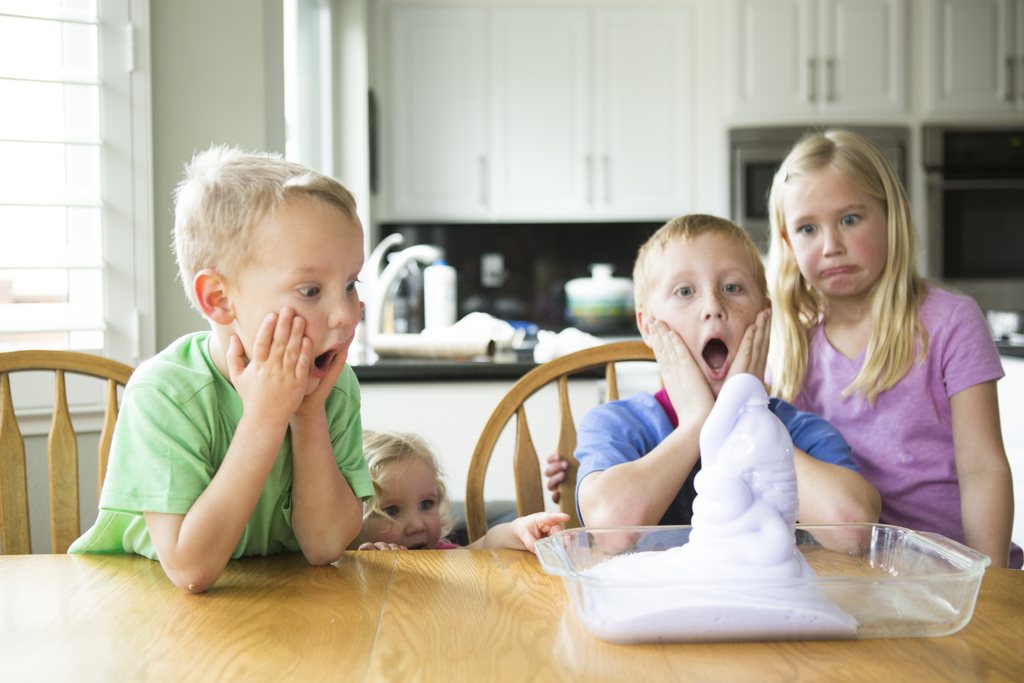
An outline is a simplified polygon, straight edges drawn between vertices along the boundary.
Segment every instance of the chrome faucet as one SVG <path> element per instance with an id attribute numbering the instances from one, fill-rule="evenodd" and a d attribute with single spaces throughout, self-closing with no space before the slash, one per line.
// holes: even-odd
<path id="1" fill-rule="evenodd" d="M 375 355 L 372 350 L 374 337 L 382 332 L 384 308 L 393 286 L 402 275 L 411 262 L 430 263 L 445 256 L 444 249 L 431 245 L 414 245 L 392 255 L 381 273 L 380 268 L 386 253 L 391 247 L 404 243 L 403 235 L 395 233 L 384 238 L 372 252 L 365 265 L 360 278 L 366 285 L 366 311 L 363 342 L 364 362 L 373 362 Z"/>

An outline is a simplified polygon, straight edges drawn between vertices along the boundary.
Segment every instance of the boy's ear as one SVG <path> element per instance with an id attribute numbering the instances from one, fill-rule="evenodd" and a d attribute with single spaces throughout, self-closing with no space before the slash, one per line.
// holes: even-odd
<path id="1" fill-rule="evenodd" d="M 645 316 L 643 309 L 637 308 L 635 312 L 637 326 L 643 340 L 648 347 L 650 347 L 649 335 L 646 326 L 650 321 L 649 316 Z"/>
<path id="2" fill-rule="evenodd" d="M 200 271 L 194 276 L 192 285 L 195 298 L 204 316 L 217 324 L 226 325 L 234 321 L 235 317 L 232 304 L 228 295 L 227 283 L 222 275 L 211 269 L 205 269 Z"/>

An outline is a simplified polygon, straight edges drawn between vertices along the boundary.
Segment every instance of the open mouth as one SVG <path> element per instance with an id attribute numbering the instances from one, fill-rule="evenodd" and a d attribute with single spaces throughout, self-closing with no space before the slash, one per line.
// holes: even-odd
<path id="1" fill-rule="evenodd" d="M 721 339 L 713 338 L 707 341 L 702 352 L 702 356 L 712 378 L 717 380 L 724 377 L 729 356 L 729 351 L 727 346 Z"/>
<path id="2" fill-rule="evenodd" d="M 337 350 L 333 349 L 321 354 L 314 359 L 314 372 L 318 378 L 325 376 L 330 366 L 332 360 Z"/>

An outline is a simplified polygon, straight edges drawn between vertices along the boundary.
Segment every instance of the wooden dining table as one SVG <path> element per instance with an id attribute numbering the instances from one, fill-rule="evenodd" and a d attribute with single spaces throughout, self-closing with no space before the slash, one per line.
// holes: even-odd
<path id="1" fill-rule="evenodd" d="M 232 561 L 210 591 L 192 595 L 173 586 L 158 563 L 135 555 L 86 556 L 38 555 L 0 557 L 0 681 L 397 681 L 728 681 L 1024 681 L 1024 571 L 987 569 L 972 620 L 956 635 L 928 638 L 747 643 L 618 645 L 593 638 L 577 619 L 560 579 L 545 574 L 532 554 L 519 550 L 349 552 L 335 565 L 311 567 L 299 553 Z"/>

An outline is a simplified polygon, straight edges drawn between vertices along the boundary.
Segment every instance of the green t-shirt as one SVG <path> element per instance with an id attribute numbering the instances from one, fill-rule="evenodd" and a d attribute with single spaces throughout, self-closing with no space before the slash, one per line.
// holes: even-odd
<path id="1" fill-rule="evenodd" d="M 220 468 L 244 410 L 237 392 L 215 367 L 209 355 L 209 331 L 184 336 L 136 369 L 125 389 L 114 434 L 96 524 L 70 546 L 68 553 L 134 553 L 158 560 L 142 512 L 186 514 Z M 291 525 L 292 456 L 289 431 L 285 438 L 253 513 L 231 558 L 300 550 Z M 352 369 L 346 366 L 325 402 L 329 431 L 338 466 L 358 498 L 372 496 L 373 488 L 362 449 L 359 387 Z"/>

